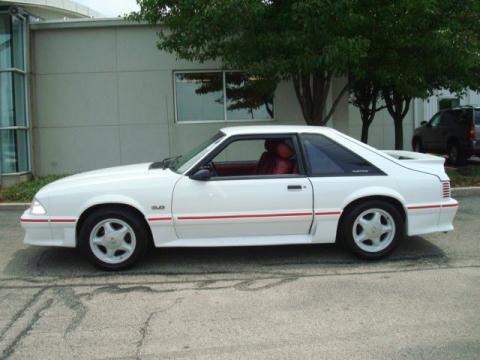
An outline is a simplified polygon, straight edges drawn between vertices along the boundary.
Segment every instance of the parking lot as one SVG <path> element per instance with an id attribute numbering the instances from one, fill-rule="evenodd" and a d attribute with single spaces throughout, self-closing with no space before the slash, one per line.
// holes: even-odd
<path id="1" fill-rule="evenodd" d="M 20 211 L 0 211 L 0 358 L 66 359 L 70 358 L 127 359 L 187 358 L 206 359 L 296 358 L 421 359 L 479 359 L 480 352 L 480 197 L 459 198 L 461 205 L 454 232 L 406 239 L 391 257 L 377 262 L 363 262 L 331 245 L 205 249 L 155 249 L 137 268 L 121 273 L 106 273 L 95 270 L 75 250 L 27 247 L 22 244 L 23 234 L 18 221 Z"/>

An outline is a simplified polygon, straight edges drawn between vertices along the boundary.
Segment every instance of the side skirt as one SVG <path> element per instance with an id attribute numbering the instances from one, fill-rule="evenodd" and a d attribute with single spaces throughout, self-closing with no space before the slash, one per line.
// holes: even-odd
<path id="1" fill-rule="evenodd" d="M 311 235 L 284 235 L 280 236 L 238 237 L 218 238 L 181 239 L 179 239 L 157 245 L 157 247 L 217 247 L 240 246 L 258 246 L 281 245 L 308 244 L 313 243 Z"/>

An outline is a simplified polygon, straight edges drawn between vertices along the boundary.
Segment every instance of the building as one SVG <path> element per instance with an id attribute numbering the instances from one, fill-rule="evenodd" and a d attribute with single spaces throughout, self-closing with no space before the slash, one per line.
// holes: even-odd
<path id="1" fill-rule="evenodd" d="M 243 95 L 234 91 L 243 82 L 252 80 L 241 72 L 221 70 L 221 64 L 213 62 L 199 64 L 176 59 L 174 55 L 156 49 L 156 29 L 146 25 L 129 23 L 121 19 L 104 19 L 84 8 L 74 8 L 70 1 L 16 1 L 17 7 L 11 8 L 10 2 L 0 1 L 0 151 L 2 183 L 6 185 L 16 182 L 29 175 L 68 174 L 104 167 L 156 160 L 184 152 L 203 140 L 222 127 L 246 124 L 303 124 L 302 115 L 291 83 L 281 83 L 272 99 L 261 99 L 261 105 L 254 110 L 244 107 L 239 109 L 234 106 Z M 355 137 L 360 138 L 361 123 L 358 111 L 344 96 L 328 125 Z M 412 130 L 435 112 L 439 103 L 435 97 L 426 102 L 416 100 L 404 121 L 405 146 L 409 149 Z M 381 148 L 392 148 L 394 143 L 393 123 L 387 112 L 383 111 L 377 115 L 370 132 L 371 145 Z M 345 81 L 341 79 L 335 79 L 330 93 L 337 95 Z M 453 99 L 451 95 L 441 93 L 439 99 Z M 35 13 L 42 14 L 43 20 L 38 18 Z M 464 102 L 478 99 L 473 96 Z"/>

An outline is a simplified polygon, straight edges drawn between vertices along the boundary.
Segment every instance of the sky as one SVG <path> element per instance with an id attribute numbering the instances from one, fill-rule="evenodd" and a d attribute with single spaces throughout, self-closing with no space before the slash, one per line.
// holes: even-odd
<path id="1" fill-rule="evenodd" d="M 72 0 L 86 6 L 101 13 L 107 17 L 116 17 L 137 9 L 138 7 L 135 0 Z"/>

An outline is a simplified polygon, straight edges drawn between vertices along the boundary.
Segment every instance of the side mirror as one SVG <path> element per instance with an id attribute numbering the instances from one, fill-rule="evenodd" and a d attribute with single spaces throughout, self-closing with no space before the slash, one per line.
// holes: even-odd
<path id="1" fill-rule="evenodd" d="M 427 121 L 423 121 L 419 124 L 422 126 L 424 126 L 428 124 L 428 122 Z"/>
<path id="2" fill-rule="evenodd" d="M 190 179 L 200 181 L 205 181 L 210 179 L 211 177 L 211 171 L 208 169 L 202 168 L 200 169 L 199 169 L 194 173 L 190 176 Z"/>

